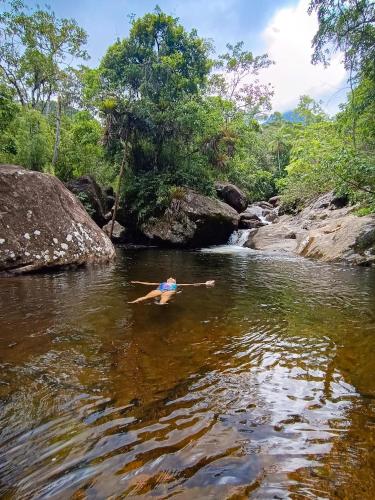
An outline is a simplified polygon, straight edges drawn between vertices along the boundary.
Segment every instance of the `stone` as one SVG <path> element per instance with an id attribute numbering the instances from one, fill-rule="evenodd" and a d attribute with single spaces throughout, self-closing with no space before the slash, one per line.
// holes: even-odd
<path id="1" fill-rule="evenodd" d="M 256 204 L 252 204 L 247 207 L 245 211 L 244 211 L 240 214 L 240 218 L 256 218 L 260 220 L 263 215 L 263 209 L 259 206 Z"/>
<path id="2" fill-rule="evenodd" d="M 116 243 L 121 243 L 126 242 L 127 236 L 125 227 L 124 227 L 115 220 L 114 225 L 112 236 L 112 241 Z M 112 223 L 112 221 L 110 221 L 105 225 L 102 227 L 103 231 L 109 236 Z"/>
<path id="3" fill-rule="evenodd" d="M 218 197 L 233 208 L 239 213 L 245 210 L 247 206 L 247 198 L 245 194 L 236 186 L 230 183 L 226 182 L 216 182 L 215 187 Z"/>
<path id="4" fill-rule="evenodd" d="M 359 217 L 353 214 L 354 207 L 347 206 L 331 210 L 332 193 L 328 193 L 318 198 L 296 215 L 281 215 L 276 222 L 259 228 L 252 234 L 244 245 L 257 250 L 266 251 L 289 252 L 305 257 L 317 259 L 327 262 L 346 262 L 350 264 L 366 266 L 375 265 L 375 215 L 370 215 L 363 217 Z"/>
<path id="5" fill-rule="evenodd" d="M 276 207 L 280 204 L 281 200 L 281 196 L 272 196 L 268 201 L 268 203 L 274 207 Z"/>
<path id="6" fill-rule="evenodd" d="M 267 209 L 271 210 L 275 207 L 272 204 L 265 201 L 261 201 L 256 204 L 263 209 Z"/>
<path id="7" fill-rule="evenodd" d="M 260 217 L 253 212 L 249 211 L 244 211 L 246 212 L 242 212 L 239 216 L 240 218 L 240 222 L 242 220 L 250 219 L 252 220 L 256 220 L 260 221 Z"/>
<path id="8" fill-rule="evenodd" d="M 68 189 L 78 197 L 94 221 L 101 227 L 106 223 L 105 214 L 112 205 L 108 207 L 107 196 L 105 193 L 97 183 L 93 177 L 87 175 L 70 181 L 65 184 Z"/>
<path id="9" fill-rule="evenodd" d="M 346 217 L 328 221 L 324 226 L 312 229 L 299 244 L 295 252 L 302 256 L 313 258 L 328 262 L 343 261 L 356 265 L 371 265 L 375 263 L 375 216 L 361 217 L 357 217 L 353 215 L 344 216 Z"/>
<path id="10" fill-rule="evenodd" d="M 186 188 L 183 196 L 178 199 L 172 200 L 171 204 L 161 216 L 151 218 L 141 226 L 141 231 L 144 237 L 152 244 L 177 247 L 200 247 L 210 245 L 226 243 L 231 233 L 238 227 L 239 215 L 233 208 L 219 200 L 208 197 Z"/>
<path id="11" fill-rule="evenodd" d="M 265 217 L 265 219 L 267 222 L 276 223 L 278 221 L 278 217 L 277 213 L 273 212 L 269 212 Z"/>
<path id="12" fill-rule="evenodd" d="M 0 238 L 5 241 L 0 247 L 0 271 L 19 273 L 41 270 L 49 268 L 109 261 L 115 258 L 115 250 L 110 240 L 88 215 L 83 206 L 71 192 L 54 176 L 24 169 L 14 165 L 0 165 Z"/>
<path id="13" fill-rule="evenodd" d="M 341 196 L 334 196 L 331 201 L 329 208 L 332 210 L 339 209 L 344 207 L 348 205 L 349 201 L 349 200 L 347 195 L 343 195 Z"/>
<path id="14" fill-rule="evenodd" d="M 265 225 L 264 223 L 256 219 L 241 219 L 239 223 L 239 228 L 242 229 L 255 229 L 261 227 Z"/>

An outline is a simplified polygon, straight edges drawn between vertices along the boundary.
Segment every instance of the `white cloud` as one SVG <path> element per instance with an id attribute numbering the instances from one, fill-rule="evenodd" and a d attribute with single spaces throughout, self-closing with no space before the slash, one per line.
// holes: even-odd
<path id="1" fill-rule="evenodd" d="M 315 15 L 309 16 L 307 12 L 308 0 L 300 0 L 296 6 L 284 8 L 277 11 L 261 35 L 265 41 L 267 53 L 276 64 L 264 71 L 261 76 L 262 82 L 271 82 L 275 90 L 273 105 L 274 110 L 284 111 L 294 108 L 300 95 L 307 94 L 316 99 L 322 99 L 327 110 L 332 112 L 337 110 L 337 98 L 336 93 L 340 91 L 342 101 L 345 95 L 345 91 L 339 90 L 345 87 L 346 74 L 343 66 L 340 62 L 341 58 L 340 54 L 335 55 L 327 69 L 322 64 L 312 65 L 310 61 L 312 52 L 311 41 L 318 28 L 318 23 Z"/>

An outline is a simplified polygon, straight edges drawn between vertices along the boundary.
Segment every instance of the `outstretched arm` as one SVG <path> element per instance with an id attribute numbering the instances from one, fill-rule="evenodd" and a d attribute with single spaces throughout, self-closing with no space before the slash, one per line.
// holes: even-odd
<path id="1" fill-rule="evenodd" d="M 215 281 L 213 280 L 208 280 L 208 281 L 200 283 L 188 283 L 190 284 L 184 283 L 178 283 L 178 286 L 211 286 L 215 285 Z"/>
<path id="2" fill-rule="evenodd" d="M 145 282 L 137 281 L 131 281 L 131 283 L 136 284 L 151 285 L 159 285 L 160 283 Z"/>

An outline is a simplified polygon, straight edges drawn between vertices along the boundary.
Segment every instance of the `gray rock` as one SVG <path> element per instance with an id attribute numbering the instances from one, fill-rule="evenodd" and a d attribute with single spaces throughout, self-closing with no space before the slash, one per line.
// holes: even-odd
<path id="1" fill-rule="evenodd" d="M 242 229 L 255 229 L 261 227 L 265 225 L 264 223 L 256 219 L 241 219 L 239 224 L 239 228 Z"/>
<path id="2" fill-rule="evenodd" d="M 247 206 L 247 198 L 245 194 L 236 186 L 230 183 L 226 182 L 216 182 L 215 187 L 218 197 L 233 208 L 238 212 L 242 212 Z"/>
<path id="3" fill-rule="evenodd" d="M 232 207 L 218 200 L 200 194 L 187 188 L 183 197 L 177 200 L 172 200 L 170 207 L 159 217 L 153 217 L 141 226 L 141 231 L 151 244 L 180 247 L 199 247 L 209 245 L 226 243 L 232 231 L 238 228 L 239 215 Z"/>
<path id="4" fill-rule="evenodd" d="M 263 209 L 267 209 L 271 210 L 275 207 L 272 204 L 265 201 L 261 201 L 256 204 L 261 207 Z"/>
<path id="5" fill-rule="evenodd" d="M 279 205 L 281 200 L 281 196 L 273 196 L 275 197 L 271 197 L 268 201 L 268 203 L 272 205 L 274 207 L 278 206 Z"/>
<path id="6" fill-rule="evenodd" d="M 252 211 L 246 212 L 247 211 L 243 212 L 239 215 L 240 220 L 244 220 L 248 219 L 255 220 L 261 221 L 260 220 L 259 216 L 254 213 L 250 212 Z"/>
<path id="7" fill-rule="evenodd" d="M 353 215 L 353 207 L 345 207 L 331 210 L 332 192 L 320 197 L 298 214 L 294 215 L 281 215 L 277 223 L 258 228 L 250 237 L 246 245 L 257 250 L 287 252 L 328 262 L 337 262 L 341 261 L 356 265 L 375 265 L 375 215 L 360 217 Z"/>
<path id="8" fill-rule="evenodd" d="M 19 166 L 9 165 L 0 165 L 0 271 L 9 271 L 17 273 L 40 270 L 53 267 L 83 264 L 93 262 L 103 262 L 111 260 L 115 257 L 114 248 L 110 240 L 88 215 L 81 203 L 55 176 L 26 170 Z"/>
<path id="9" fill-rule="evenodd" d="M 269 213 L 265 216 L 265 218 L 267 222 L 276 223 L 278 220 L 278 214 L 273 211 Z"/>
<path id="10" fill-rule="evenodd" d="M 107 197 L 105 193 L 92 177 L 88 175 L 70 181 L 65 184 L 68 189 L 78 197 L 94 221 L 101 227 L 106 223 L 105 215 L 107 210 L 111 208 L 112 204 L 107 202 Z"/>
<path id="11" fill-rule="evenodd" d="M 122 243 L 127 241 L 127 232 L 125 228 L 115 220 L 112 235 L 112 241 L 115 243 Z M 103 226 L 103 230 L 109 237 L 112 223 L 111 219 L 107 224 Z"/>

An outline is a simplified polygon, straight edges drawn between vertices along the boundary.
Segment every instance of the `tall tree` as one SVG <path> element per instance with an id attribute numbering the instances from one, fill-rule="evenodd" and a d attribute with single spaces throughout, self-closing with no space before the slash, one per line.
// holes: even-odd
<path id="1" fill-rule="evenodd" d="M 61 119 L 64 104 L 71 104 L 71 83 L 75 71 L 69 64 L 73 58 L 88 58 L 87 52 L 83 49 L 87 39 L 87 34 L 73 19 L 57 18 L 54 12 L 48 9 L 44 10 L 38 8 L 34 11 L 29 12 L 22 0 L 11 0 L 8 5 L 9 9 L 0 14 L 0 78 L 14 90 L 19 101 L 23 105 L 45 111 L 51 100 L 56 98 L 56 125 L 55 142 L 52 163 L 53 167 L 57 163 L 60 140 Z"/>
<path id="2" fill-rule="evenodd" d="M 371 0 L 310 0 L 309 13 L 316 11 L 318 16 L 319 28 L 313 40 L 314 53 L 312 59 L 314 63 L 321 62 L 327 65 L 333 51 L 343 51 L 345 67 L 353 76 L 359 72 L 365 72 L 375 78 L 375 3 Z"/>
<path id="3" fill-rule="evenodd" d="M 87 33 L 72 19 L 58 19 L 53 11 L 38 9 L 32 12 L 28 11 L 21 0 L 12 0 L 9 4 L 9 9 L 0 14 L 0 73 L 3 80 L 14 89 L 20 103 L 44 110 L 46 105 L 59 90 L 59 84 L 65 76 L 64 72 L 72 58 L 88 58 L 87 54 L 83 47 L 87 40 Z"/>
<path id="4" fill-rule="evenodd" d="M 219 56 L 215 64 L 217 72 L 211 77 L 211 91 L 225 101 L 233 104 L 231 109 L 226 106 L 226 115 L 227 121 L 234 117 L 236 113 L 240 111 L 249 115 L 254 118 L 271 109 L 271 99 L 273 91 L 270 85 L 261 84 L 258 78 L 259 72 L 273 64 L 266 53 L 259 56 L 254 56 L 251 51 L 244 50 L 244 43 L 239 41 L 236 45 L 227 44 L 228 52 Z"/>
<path id="5" fill-rule="evenodd" d="M 313 39 L 314 52 L 312 58 L 313 63 L 323 62 L 326 66 L 329 62 L 332 52 L 341 51 L 344 56 L 344 65 L 349 74 L 349 82 L 351 90 L 351 97 L 350 101 L 352 122 L 352 137 L 355 150 L 357 146 L 357 122 L 358 118 L 356 98 L 354 91 L 355 87 L 363 77 L 367 77 L 375 86 L 375 2 L 371 0 L 310 0 L 309 12 L 317 11 L 319 25 L 318 30 Z"/>
<path id="6" fill-rule="evenodd" d="M 317 123 L 329 120 L 328 119 L 328 115 L 324 111 L 322 107 L 322 103 L 315 100 L 311 97 L 307 95 L 303 95 L 299 97 L 299 102 L 297 106 L 294 110 L 294 114 L 299 117 L 303 119 L 304 125 L 309 125 L 313 123 Z"/>
<path id="7" fill-rule="evenodd" d="M 204 88 L 211 65 L 208 55 L 210 50 L 209 44 L 197 35 L 195 30 L 188 32 L 179 24 L 178 19 L 163 13 L 158 7 L 154 12 L 132 21 L 129 36 L 111 46 L 102 60 L 98 73 L 90 72 L 86 75 L 90 89 L 84 93 L 100 95 L 106 111 L 107 130 L 112 140 L 110 150 L 115 152 L 123 174 L 134 175 L 134 184 L 145 181 L 141 191 L 154 199 L 154 204 L 163 197 L 157 193 L 165 188 L 164 182 L 160 180 L 158 189 L 154 189 L 159 175 L 169 184 L 178 183 L 177 178 L 188 158 L 187 150 L 191 147 L 197 110 L 194 100 L 199 100 L 200 92 Z M 113 102 L 113 108 L 108 113 L 108 105 Z M 120 156 L 118 150 L 123 150 Z"/>

